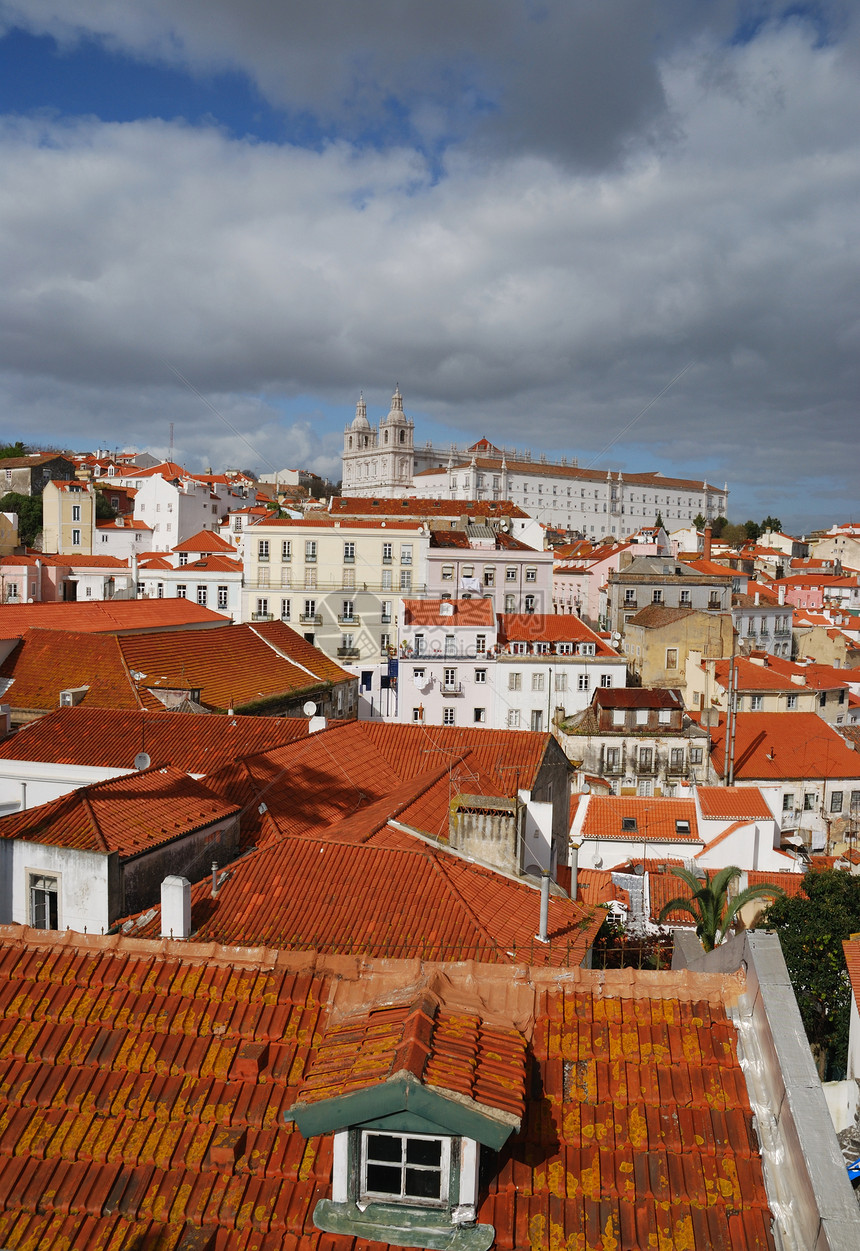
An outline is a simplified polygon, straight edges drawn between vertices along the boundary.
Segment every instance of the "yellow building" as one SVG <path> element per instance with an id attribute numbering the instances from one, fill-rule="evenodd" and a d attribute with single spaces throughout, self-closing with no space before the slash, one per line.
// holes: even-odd
<path id="1" fill-rule="evenodd" d="M 95 489 L 91 484 L 77 480 L 65 481 L 51 481 L 47 483 L 43 491 L 43 537 L 42 550 L 46 553 L 66 555 L 91 555 L 93 550 L 93 537 L 95 525 Z"/>
<path id="2" fill-rule="evenodd" d="M 5 512 L 0 514 L 0 555 L 11 555 L 18 545 L 18 514 Z"/>
<path id="3" fill-rule="evenodd" d="M 626 622 L 622 646 L 631 676 L 635 683 L 645 687 L 686 688 L 687 659 L 692 649 L 709 658 L 729 657 L 732 653 L 733 627 L 730 613 L 709 613 L 686 608 L 672 608 L 652 603 Z"/>

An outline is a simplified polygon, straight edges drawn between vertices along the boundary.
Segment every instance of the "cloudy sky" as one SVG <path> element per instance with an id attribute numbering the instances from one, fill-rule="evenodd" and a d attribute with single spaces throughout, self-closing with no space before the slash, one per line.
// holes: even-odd
<path id="1" fill-rule="evenodd" d="M 774 512 L 798 530 L 855 517 L 860 345 L 860 13 L 852 0 L 783 5 L 762 0 L 379 0 L 0 0 L 0 432 L 5 438 L 81 448 L 134 446 L 165 454 L 173 422 L 176 456 L 193 468 L 230 463 L 258 469 L 302 465 L 338 476 L 342 430 L 363 388 L 374 420 L 385 412 L 396 380 L 422 439 L 470 441 L 483 434 L 501 443 L 578 456 L 581 463 L 729 480 L 733 520 Z"/>

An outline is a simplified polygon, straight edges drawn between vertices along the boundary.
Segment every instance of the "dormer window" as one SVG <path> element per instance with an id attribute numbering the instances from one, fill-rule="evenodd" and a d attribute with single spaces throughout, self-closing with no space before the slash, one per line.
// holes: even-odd
<path id="1" fill-rule="evenodd" d="M 637 819 L 634 817 L 622 817 L 621 827 L 623 832 L 636 833 L 637 831 Z"/>

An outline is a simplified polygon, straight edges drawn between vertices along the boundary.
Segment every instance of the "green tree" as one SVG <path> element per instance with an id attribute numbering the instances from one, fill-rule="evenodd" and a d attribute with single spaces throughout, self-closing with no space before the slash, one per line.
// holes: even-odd
<path id="1" fill-rule="evenodd" d="M 728 524 L 727 518 L 723 516 L 719 516 L 712 521 L 712 538 L 721 538 L 725 529 Z"/>
<path id="2" fill-rule="evenodd" d="M 659 510 L 654 523 L 656 528 L 662 528 L 664 525 L 661 512 Z"/>
<path id="3" fill-rule="evenodd" d="M 6 445 L 0 447 L 0 459 L 16 458 L 25 456 L 27 454 L 25 446 L 20 440 L 15 443 Z"/>
<path id="4" fill-rule="evenodd" d="M 751 519 L 748 519 L 743 526 L 746 536 L 749 540 L 756 541 L 759 537 L 761 532 L 761 528 L 756 522 Z"/>
<path id="5" fill-rule="evenodd" d="M 769 515 L 762 520 L 760 529 L 762 533 L 769 531 L 776 532 L 781 532 L 782 528 L 782 524 L 780 519 Z"/>
<path id="6" fill-rule="evenodd" d="M 851 996 L 842 943 L 860 929 L 860 878 L 838 870 L 813 870 L 803 877 L 804 896 L 780 897 L 767 910 L 761 924 L 778 935 L 807 1036 L 822 1074 L 843 1075 L 846 1068 Z"/>
<path id="7" fill-rule="evenodd" d="M 737 524 L 726 522 L 722 529 L 719 537 L 724 542 L 733 547 L 739 546 L 747 540 L 748 536 L 744 526 Z"/>
<path id="8" fill-rule="evenodd" d="M 116 515 L 116 511 L 105 497 L 102 491 L 96 489 L 95 494 L 95 514 L 96 520 L 108 520 L 113 519 Z"/>
<path id="9" fill-rule="evenodd" d="M 696 528 L 700 530 L 704 528 L 706 524 L 706 518 L 700 513 L 694 519 L 693 523 Z"/>
<path id="10" fill-rule="evenodd" d="M 674 867 L 670 871 L 689 887 L 691 894 L 678 896 L 668 901 L 661 911 L 658 919 L 661 924 L 674 911 L 686 911 L 696 921 L 696 933 L 707 953 L 721 943 L 734 924 L 739 912 L 747 903 L 764 898 L 772 899 L 782 893 L 778 887 L 769 885 L 750 886 L 732 896 L 731 887 L 742 874 L 738 866 L 728 866 L 711 877 L 706 869 L 704 882 L 686 868 Z"/>
<path id="11" fill-rule="evenodd" d="M 32 546 L 42 529 L 42 496 L 33 497 L 14 492 L 9 492 L 0 499 L 0 512 L 9 512 L 18 514 L 19 536 L 20 543 L 26 546 Z"/>

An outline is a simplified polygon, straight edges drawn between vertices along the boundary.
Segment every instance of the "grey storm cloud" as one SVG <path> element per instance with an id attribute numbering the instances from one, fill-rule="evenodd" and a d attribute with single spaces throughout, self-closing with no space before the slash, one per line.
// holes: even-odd
<path id="1" fill-rule="evenodd" d="M 121 124 L 90 118 L 10 117 L 0 120 L 0 274 L 0 391 L 10 433 L 46 437 L 53 412 L 57 442 L 137 441 L 174 411 L 193 453 L 247 463 L 250 455 L 175 382 L 169 366 L 179 367 L 258 447 L 335 472 L 338 441 L 312 403 L 286 428 L 279 405 L 309 396 L 347 408 L 362 384 L 380 409 L 397 377 L 411 407 L 451 437 L 479 435 L 593 456 L 686 365 L 686 373 L 607 458 L 730 479 L 738 499 L 794 497 L 802 480 L 840 511 L 853 496 L 845 442 L 854 438 L 860 340 L 857 271 L 860 183 L 860 96 L 853 29 L 834 5 L 829 39 L 803 19 L 766 21 L 746 43 L 730 39 L 738 14 L 731 3 L 539 3 L 279 5 L 192 0 L 120 5 L 31 0 L 0 5 L 0 19 L 72 44 L 85 35 L 145 60 L 175 63 L 200 74 L 239 67 L 279 106 L 310 111 L 335 129 L 316 149 L 235 138 L 218 129 L 153 119 Z M 355 142 L 395 98 L 408 104 L 411 129 L 389 143 Z M 446 143 L 428 155 L 434 134 Z"/>

